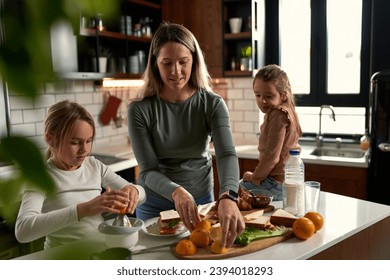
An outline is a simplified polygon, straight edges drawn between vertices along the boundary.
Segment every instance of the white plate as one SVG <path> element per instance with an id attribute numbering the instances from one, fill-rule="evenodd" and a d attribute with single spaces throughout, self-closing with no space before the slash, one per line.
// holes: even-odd
<path id="1" fill-rule="evenodd" d="M 142 227 L 142 231 L 147 234 L 151 236 L 168 237 L 176 236 L 184 233 L 188 231 L 189 230 L 185 227 L 184 227 L 176 232 L 175 234 L 170 234 L 162 235 L 159 233 L 159 229 L 157 224 L 158 218 L 157 216 L 156 218 L 154 218 L 144 221 L 144 226 Z"/>

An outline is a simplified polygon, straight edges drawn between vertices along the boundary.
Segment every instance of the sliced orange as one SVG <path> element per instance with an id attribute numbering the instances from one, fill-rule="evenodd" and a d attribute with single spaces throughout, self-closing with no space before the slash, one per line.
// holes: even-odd
<path id="1" fill-rule="evenodd" d="M 217 240 L 221 240 L 222 236 L 222 228 L 221 226 L 213 227 L 215 226 L 211 227 L 210 232 L 210 236 L 211 240 L 215 241 Z"/>
<path id="2" fill-rule="evenodd" d="M 227 252 L 229 250 L 225 247 L 222 247 L 221 244 L 221 240 L 215 240 L 217 241 L 213 241 L 213 242 L 210 249 L 211 252 L 217 254 L 222 254 Z"/>
<path id="3" fill-rule="evenodd" d="M 179 241 L 175 248 L 176 253 L 177 253 L 180 255 L 186 256 L 188 255 L 192 255 L 196 254 L 197 250 L 197 248 L 195 244 L 191 241 L 187 239 L 182 239 L 184 240 Z"/>

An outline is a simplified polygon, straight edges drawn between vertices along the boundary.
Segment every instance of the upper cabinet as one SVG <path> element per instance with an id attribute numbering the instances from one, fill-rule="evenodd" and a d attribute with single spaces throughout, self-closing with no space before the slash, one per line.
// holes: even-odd
<path id="1" fill-rule="evenodd" d="M 223 0 L 223 8 L 222 12 L 223 16 L 223 36 L 222 40 L 223 44 L 223 73 L 225 77 L 244 76 L 252 76 L 255 70 L 259 68 L 264 64 L 265 48 L 265 7 L 264 0 Z"/>
<path id="2" fill-rule="evenodd" d="M 264 64 L 265 34 L 265 23 L 264 0 L 213 0 L 207 1 L 185 0 L 178 0 L 174 1 L 166 0 L 162 0 L 162 17 L 164 21 L 175 22 L 183 25 L 190 29 L 197 39 L 205 55 L 207 65 L 212 78 L 225 77 L 245 76 L 249 77 L 252 76 L 253 71 Z M 241 25 L 238 31 L 233 33 L 230 27 L 230 18 L 241 18 Z M 187 15 L 191 12 L 191 16 Z"/>
<path id="3" fill-rule="evenodd" d="M 80 13 L 80 25 L 75 37 L 77 49 L 77 65 L 76 74 L 71 71 L 63 71 L 63 76 L 70 75 L 70 78 L 78 78 L 99 77 L 99 73 L 101 77 L 128 78 L 140 78 L 145 68 L 149 49 L 153 33 L 157 28 L 161 22 L 161 5 L 160 0 L 115 0 L 119 2 L 119 10 L 116 16 L 108 18 L 103 11 L 97 11 L 95 17 L 88 17 Z M 51 35 L 59 34 L 57 29 Z M 63 48 L 63 46 L 58 46 L 57 50 Z M 55 61 L 55 55 L 52 60 Z"/>
<path id="4" fill-rule="evenodd" d="M 162 17 L 164 21 L 182 24 L 190 30 L 197 39 L 202 50 L 203 50 L 207 66 L 211 76 L 214 78 L 223 77 L 222 64 L 222 4 L 221 0 L 209 0 L 205 1 L 193 0 L 161 0 L 162 10 Z"/>

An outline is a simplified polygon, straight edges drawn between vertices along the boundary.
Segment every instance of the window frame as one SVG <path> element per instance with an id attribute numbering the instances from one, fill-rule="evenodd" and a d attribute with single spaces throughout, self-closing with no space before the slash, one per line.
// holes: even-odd
<path id="1" fill-rule="evenodd" d="M 371 0 L 363 0 L 362 15 L 362 33 L 361 56 L 361 67 L 360 72 L 361 78 L 359 94 L 327 94 L 326 89 L 327 72 L 326 65 L 326 53 L 327 49 L 326 32 L 326 0 L 311 0 L 311 46 L 310 79 L 310 94 L 296 94 L 296 106 L 320 106 L 324 104 L 329 104 L 339 107 L 365 107 L 368 111 L 369 101 L 370 79 L 370 48 L 371 26 Z M 266 65 L 271 63 L 280 64 L 279 31 L 279 1 L 269 0 L 266 3 L 266 27 Z"/>

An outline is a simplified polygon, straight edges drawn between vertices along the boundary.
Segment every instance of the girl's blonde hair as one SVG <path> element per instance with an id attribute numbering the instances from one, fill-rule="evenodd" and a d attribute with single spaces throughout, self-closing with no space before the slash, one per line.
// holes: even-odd
<path id="1" fill-rule="evenodd" d="M 192 71 L 190 79 L 188 83 L 192 87 L 198 89 L 205 89 L 211 91 L 210 78 L 204 58 L 203 53 L 194 35 L 186 28 L 182 25 L 173 23 L 164 22 L 159 26 L 154 35 L 150 46 L 147 65 L 143 77 L 145 83 L 140 92 L 144 95 L 141 97 L 152 96 L 160 92 L 164 85 L 159 72 L 157 64 L 157 58 L 162 47 L 169 42 L 174 42 L 182 44 L 191 51 L 193 60 Z"/>
<path id="2" fill-rule="evenodd" d="M 46 152 L 46 159 L 49 159 L 53 154 L 52 149 L 57 149 L 60 151 L 63 143 L 69 139 L 70 135 L 74 128 L 77 120 L 81 120 L 85 121 L 90 124 L 93 129 L 93 133 L 92 140 L 94 140 L 96 131 L 94 121 L 91 115 L 84 107 L 77 103 L 68 100 L 64 100 L 55 104 L 50 107 L 48 111 L 48 115 L 45 121 L 45 139 L 49 146 Z M 48 135 L 51 135 L 52 141 L 51 145 L 49 144 L 48 139 Z"/>

